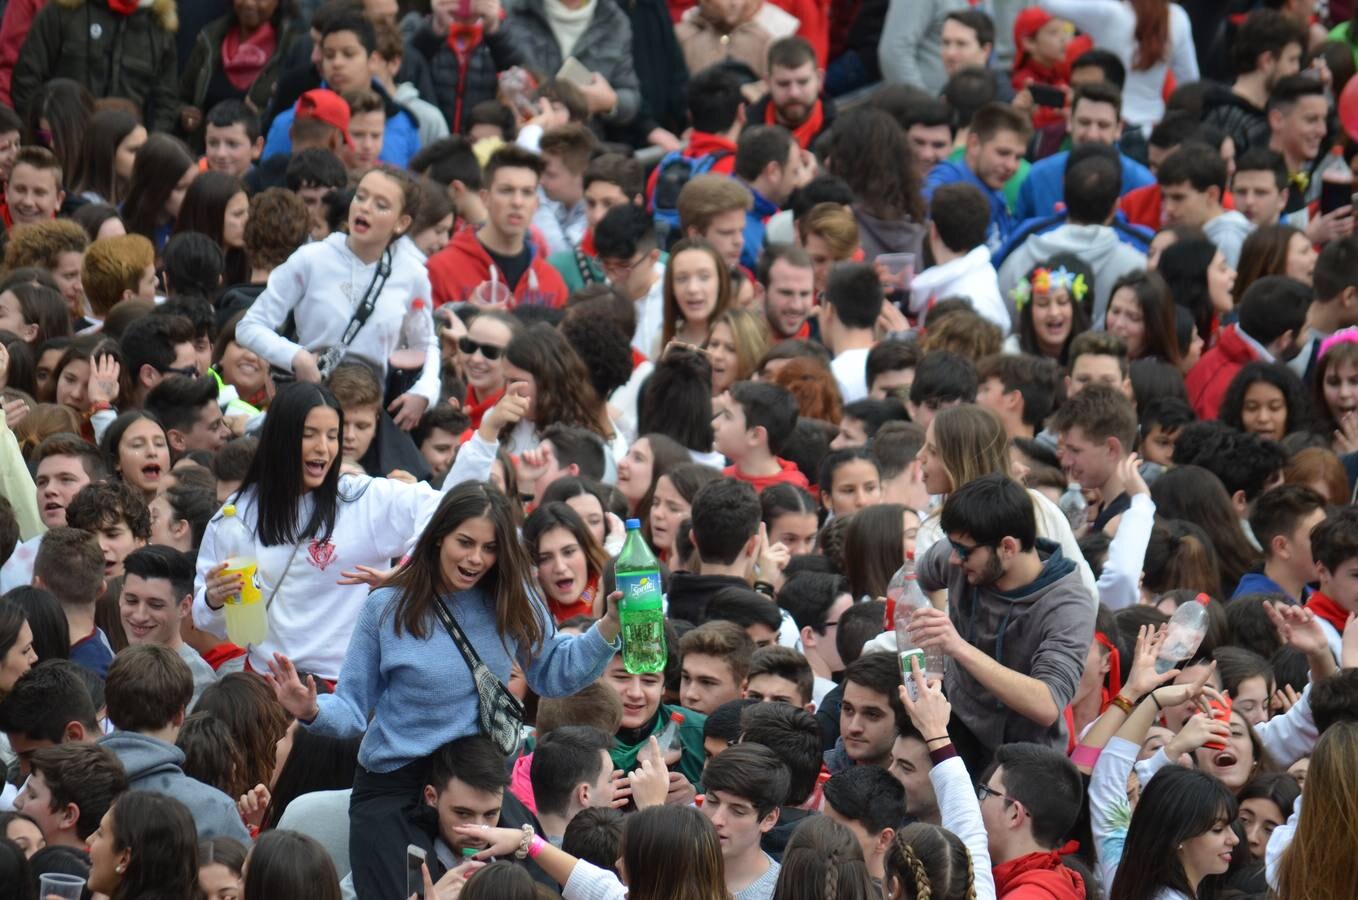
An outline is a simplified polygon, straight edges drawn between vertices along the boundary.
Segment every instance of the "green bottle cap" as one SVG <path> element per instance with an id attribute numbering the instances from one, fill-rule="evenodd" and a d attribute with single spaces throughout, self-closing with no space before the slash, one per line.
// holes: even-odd
<path id="1" fill-rule="evenodd" d="M 468 858 L 474 857 L 479 851 L 477 848 L 471 847 L 465 847 L 460 850 L 463 857 Z"/>

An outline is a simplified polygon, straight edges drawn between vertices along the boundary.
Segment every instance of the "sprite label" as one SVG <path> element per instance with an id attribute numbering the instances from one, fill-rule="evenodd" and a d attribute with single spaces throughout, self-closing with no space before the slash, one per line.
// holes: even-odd
<path id="1" fill-rule="evenodd" d="M 624 667 L 628 672 L 636 674 L 660 672 L 664 670 L 667 656 L 665 643 L 661 585 L 658 571 L 653 570 L 617 574 L 617 587 L 623 595 L 620 610 L 620 620 Z"/>

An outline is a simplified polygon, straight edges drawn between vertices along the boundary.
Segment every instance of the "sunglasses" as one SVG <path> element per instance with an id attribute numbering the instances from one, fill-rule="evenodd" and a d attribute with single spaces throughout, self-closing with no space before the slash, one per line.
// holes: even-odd
<path id="1" fill-rule="evenodd" d="M 949 539 L 948 541 L 952 549 L 957 555 L 961 562 L 966 562 L 971 554 L 981 548 L 990 545 L 982 544 L 968 546 Z"/>
<path id="2" fill-rule="evenodd" d="M 183 367 L 166 367 L 159 370 L 163 375 L 178 375 L 190 378 L 199 378 L 199 373 L 196 367 L 189 366 Z"/>
<path id="3" fill-rule="evenodd" d="M 496 361 L 504 351 L 503 347 L 491 344 L 479 343 L 464 335 L 458 338 L 458 347 L 461 352 L 469 356 L 473 355 L 479 351 L 487 361 Z"/>

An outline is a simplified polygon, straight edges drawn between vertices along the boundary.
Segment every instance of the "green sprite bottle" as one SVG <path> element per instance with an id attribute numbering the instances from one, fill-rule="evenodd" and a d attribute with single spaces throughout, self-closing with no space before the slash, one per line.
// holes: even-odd
<path id="1" fill-rule="evenodd" d="M 634 674 L 662 672 L 665 667 L 667 656 L 664 629 L 663 595 L 658 561 L 640 533 L 640 519 L 627 519 L 627 538 L 616 562 L 617 589 L 623 594 L 620 606 L 620 619 L 624 668 Z"/>

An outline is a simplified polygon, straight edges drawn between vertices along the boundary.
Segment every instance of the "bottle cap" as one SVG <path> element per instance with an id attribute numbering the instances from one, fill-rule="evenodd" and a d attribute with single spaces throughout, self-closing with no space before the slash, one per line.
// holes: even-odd
<path id="1" fill-rule="evenodd" d="M 679 712 L 672 712 L 669 720 L 677 724 L 681 724 L 684 722 L 685 718 L 683 714 Z"/>
<path id="2" fill-rule="evenodd" d="M 477 848 L 473 847 L 465 847 L 461 849 L 461 855 L 465 858 L 470 858 L 475 856 L 479 852 Z"/>
<path id="3" fill-rule="evenodd" d="M 625 523 L 625 527 L 629 530 L 639 529 L 641 525 L 640 519 L 636 518 L 628 518 Z"/>
<path id="4" fill-rule="evenodd" d="M 234 517 L 236 514 L 236 508 L 234 504 L 228 504 L 223 507 L 222 512 L 223 516 L 230 517 Z"/>
<path id="5" fill-rule="evenodd" d="M 1210 602 L 1212 598 L 1205 593 L 1199 593 L 1195 598 L 1196 602 L 1206 607 Z"/>
<path id="6" fill-rule="evenodd" d="M 425 305 L 425 301 L 421 298 L 415 298 L 411 304 L 411 309 L 423 309 Z M 465 847 L 464 849 L 464 855 L 465 853 Z"/>

